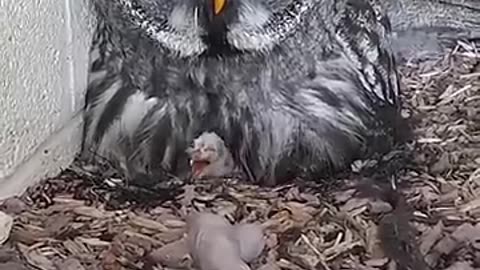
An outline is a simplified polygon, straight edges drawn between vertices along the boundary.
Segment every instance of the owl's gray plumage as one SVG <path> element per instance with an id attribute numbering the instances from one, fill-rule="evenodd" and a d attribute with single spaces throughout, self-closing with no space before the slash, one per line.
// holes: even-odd
<path id="1" fill-rule="evenodd" d="M 373 0 L 229 0 L 222 15 L 212 16 L 208 0 L 94 0 L 99 25 L 92 46 L 92 62 L 87 93 L 83 153 L 86 158 L 101 156 L 115 163 L 131 177 L 138 175 L 153 175 L 164 170 L 178 174 L 188 171 L 188 158 L 184 151 L 193 139 L 205 131 L 215 132 L 223 138 L 235 160 L 253 180 L 271 183 L 293 176 L 313 177 L 329 171 L 345 168 L 353 160 L 375 151 L 377 146 L 390 144 L 398 117 L 399 85 L 390 43 L 391 25 L 383 11 L 388 8 Z"/>
<path id="2" fill-rule="evenodd" d="M 417 58 L 426 55 L 442 53 L 444 49 L 453 45 L 456 40 L 461 39 L 480 40 L 480 2 L 475 0 L 380 0 L 384 7 L 385 11 L 389 16 L 392 23 L 392 28 L 394 33 L 393 40 L 393 49 L 399 61 L 413 57 Z"/>

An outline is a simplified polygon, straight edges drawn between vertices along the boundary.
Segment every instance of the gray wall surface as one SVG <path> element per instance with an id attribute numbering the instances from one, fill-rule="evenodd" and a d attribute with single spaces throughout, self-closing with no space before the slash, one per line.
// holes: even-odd
<path id="1" fill-rule="evenodd" d="M 0 0 L 0 155 L 0 198 L 20 193 L 27 187 L 39 179 L 54 175 L 71 162 L 78 149 L 80 141 L 81 119 L 79 111 L 83 104 L 88 62 L 88 49 L 90 44 L 93 22 L 90 10 L 85 0 Z"/>

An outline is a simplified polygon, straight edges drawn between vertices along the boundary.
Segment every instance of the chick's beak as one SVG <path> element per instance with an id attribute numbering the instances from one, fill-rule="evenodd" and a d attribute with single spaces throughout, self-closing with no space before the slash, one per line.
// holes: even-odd
<path id="1" fill-rule="evenodd" d="M 226 5 L 227 0 L 211 0 L 213 5 L 213 12 L 216 16 L 220 14 L 224 9 Z"/>

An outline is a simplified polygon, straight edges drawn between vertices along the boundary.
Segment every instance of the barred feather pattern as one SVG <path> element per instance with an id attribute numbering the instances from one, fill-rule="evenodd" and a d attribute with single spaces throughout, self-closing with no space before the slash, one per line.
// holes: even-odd
<path id="1" fill-rule="evenodd" d="M 91 50 L 91 64 L 85 111 L 85 123 L 82 156 L 92 162 L 100 158 L 109 160 L 133 180 L 140 175 L 154 178 L 166 171 L 180 176 L 188 172 L 187 148 L 193 139 L 205 131 L 214 132 L 222 137 L 237 163 L 252 181 L 268 184 L 275 184 L 293 177 L 304 177 L 314 180 L 348 167 L 352 161 L 378 151 L 377 145 L 391 146 L 399 105 L 398 97 L 399 89 L 394 59 L 391 53 L 389 41 L 390 30 L 388 20 L 365 0 L 297 0 L 294 5 L 278 5 L 280 10 L 270 11 L 264 6 L 255 6 L 257 0 L 245 0 L 240 8 L 244 19 L 259 25 L 234 25 L 227 34 L 229 43 L 238 50 L 230 54 L 209 55 L 202 50 L 164 45 L 169 40 L 157 40 L 166 36 L 152 35 L 156 31 L 164 31 L 147 12 L 141 13 L 145 21 L 132 21 L 133 11 L 127 15 L 118 12 L 118 3 L 133 2 L 129 7 L 145 10 L 149 0 L 97 0 L 98 26 Z M 175 33 L 198 48 L 209 47 L 193 32 L 185 36 Z M 170 14 L 184 13 L 195 18 L 197 10 L 184 5 Z M 253 28 L 257 37 L 265 36 L 267 40 L 260 41 L 243 39 Z M 296 20 L 274 19 L 283 12 Z M 168 31 L 173 32 L 178 25 L 168 26 Z M 283 31 L 272 32 L 278 25 Z M 252 10 L 261 10 L 262 14 L 252 13 Z M 191 29 L 201 29 L 196 23 Z M 294 7 L 291 12 L 282 9 Z"/>

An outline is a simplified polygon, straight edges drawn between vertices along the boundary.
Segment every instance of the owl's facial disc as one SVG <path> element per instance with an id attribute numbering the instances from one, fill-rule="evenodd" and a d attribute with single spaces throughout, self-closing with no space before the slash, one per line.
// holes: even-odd
<path id="1" fill-rule="evenodd" d="M 300 24 L 305 13 L 310 10 L 314 3 L 320 2 L 324 0 L 241 0 L 237 10 L 237 18 L 234 22 L 230 24 L 226 38 L 229 44 L 236 49 L 244 51 L 269 51 L 295 30 L 298 24 Z"/>
<path id="2" fill-rule="evenodd" d="M 144 32 L 147 36 L 166 48 L 182 57 L 198 56 L 204 54 L 220 54 L 253 51 L 267 52 L 294 31 L 305 13 L 316 3 L 324 0 L 181 0 L 97 0 L 103 3 L 114 12 L 118 12 L 118 16 L 109 16 L 118 25 L 121 31 L 127 22 L 133 28 Z"/>
<path id="3" fill-rule="evenodd" d="M 322 0 L 272 0 L 245 0 L 203 0 L 203 10 L 206 11 L 206 20 L 203 26 L 205 31 L 202 39 L 206 44 L 208 54 L 224 54 L 232 52 L 253 51 L 269 51 L 291 33 L 300 22 L 303 15 L 312 5 L 316 1 Z"/>

